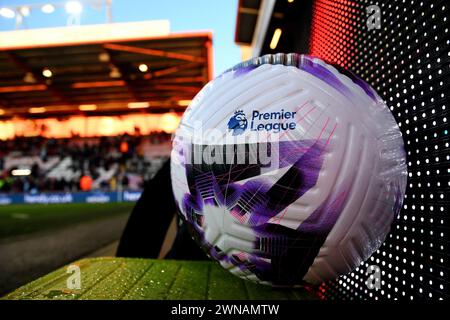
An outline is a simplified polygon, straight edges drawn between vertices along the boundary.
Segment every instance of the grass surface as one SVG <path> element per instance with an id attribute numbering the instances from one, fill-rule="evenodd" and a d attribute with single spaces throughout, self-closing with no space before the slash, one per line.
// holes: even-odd
<path id="1" fill-rule="evenodd" d="M 67 289 L 67 280 L 70 275 L 65 267 L 59 269 L 20 288 L 2 299 L 42 299 L 46 300 L 59 299 L 88 299 L 125 300 L 150 299 L 159 300 L 186 299 L 191 300 L 216 299 L 220 300 L 227 299 L 238 300 L 263 299 L 309 300 L 318 298 L 305 288 L 291 289 L 278 289 L 243 280 L 233 275 L 211 261 L 186 261 L 116 258 L 95 258 L 91 259 L 84 259 L 74 263 L 80 267 L 81 289 Z"/>
<path id="2" fill-rule="evenodd" d="M 66 204 L 12 205 L 0 206 L 0 240 L 20 235 L 56 229 L 75 224 L 108 218 L 108 217 L 130 213 L 135 203 L 122 203 L 90 204 L 85 203 L 79 204 Z"/>

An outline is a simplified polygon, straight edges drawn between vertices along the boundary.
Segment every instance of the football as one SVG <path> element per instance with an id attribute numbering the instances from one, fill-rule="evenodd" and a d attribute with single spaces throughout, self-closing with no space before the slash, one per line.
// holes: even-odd
<path id="1" fill-rule="evenodd" d="M 406 187 L 407 167 L 402 135 L 390 110 L 372 87 L 349 71 L 328 64 L 317 58 L 295 54 L 274 54 L 251 59 L 235 66 L 208 83 L 194 98 L 185 113 L 174 137 L 171 158 L 171 175 L 173 191 L 182 219 L 187 225 L 194 239 L 207 255 L 236 276 L 263 284 L 288 287 L 322 283 L 353 270 L 366 260 L 381 246 L 389 231 L 394 218 L 399 215 Z"/>

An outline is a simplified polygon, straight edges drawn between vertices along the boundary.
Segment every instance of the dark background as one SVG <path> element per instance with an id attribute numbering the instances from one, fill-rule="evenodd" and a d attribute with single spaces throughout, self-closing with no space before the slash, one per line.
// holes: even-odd
<path id="1" fill-rule="evenodd" d="M 284 1 L 278 1 L 273 12 L 284 13 L 280 18 L 272 16 L 262 53 L 291 52 L 308 53 L 351 70 L 373 86 L 390 108 L 402 132 L 407 153 L 408 183 L 403 207 L 383 245 L 369 260 L 352 273 L 322 285 L 318 293 L 327 299 L 429 299 L 438 300 L 448 298 L 449 274 L 448 260 L 449 256 L 449 150 L 448 119 L 449 66 L 448 1 L 373 1 L 369 0 L 343 1 L 319 0 L 315 1 L 295 1 L 295 8 Z M 366 270 L 369 265 L 378 265 L 381 269 L 381 290 L 369 290 L 365 284 L 367 279 Z M 381 29 L 369 30 L 366 24 L 368 15 L 365 8 L 370 5 L 378 5 L 381 13 Z M 292 36 L 281 39 L 275 51 L 268 48 L 274 28 L 282 28 L 284 33 Z M 308 30 L 309 36 L 305 37 L 304 30 Z"/>

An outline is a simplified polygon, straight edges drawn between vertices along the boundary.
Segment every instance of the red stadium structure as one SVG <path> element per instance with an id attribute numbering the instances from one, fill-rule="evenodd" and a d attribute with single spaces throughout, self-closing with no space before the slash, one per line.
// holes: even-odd
<path id="1" fill-rule="evenodd" d="M 89 116 L 111 116 L 137 114 L 141 115 L 183 112 L 192 97 L 212 78 L 212 34 L 208 32 L 184 33 L 169 33 L 168 21 L 150 21 L 148 22 L 127 23 L 4 32 L 0 36 L 0 126 L 2 133 L 0 139 L 10 138 L 16 135 L 34 135 L 29 132 L 22 132 L 20 128 L 24 126 L 19 119 L 42 119 L 55 118 L 59 120 L 75 116 L 79 119 L 76 126 L 87 124 L 78 118 Z M 96 131 L 88 132 L 77 129 L 77 135 L 97 135 Z M 67 136 L 67 133 L 56 131 L 52 135 Z M 145 130 L 153 125 L 136 124 Z M 128 117 L 128 123 L 136 123 L 136 119 Z M 47 122 L 46 125 L 57 126 L 57 122 Z M 173 131 L 173 126 L 163 131 Z M 157 122 L 156 118 L 148 121 Z M 133 133 L 127 128 L 126 133 Z M 43 121 L 34 123 L 42 125 Z M 103 123 L 108 126 L 108 121 Z"/>
<path id="2" fill-rule="evenodd" d="M 114 190 L 118 187 L 140 189 L 144 180 L 150 178 L 170 151 L 170 135 L 177 127 L 180 116 L 196 93 L 212 78 L 212 34 L 208 32 L 170 33 L 168 20 L 154 21 L 13 31 L 0 33 L 0 174 L 0 193 L 56 191 L 83 191 L 79 179 L 86 174 L 93 178 L 92 189 Z"/>

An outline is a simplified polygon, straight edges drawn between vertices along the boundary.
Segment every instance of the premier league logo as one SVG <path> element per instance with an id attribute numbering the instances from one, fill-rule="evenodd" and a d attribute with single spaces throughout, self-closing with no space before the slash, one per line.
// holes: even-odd
<path id="1" fill-rule="evenodd" d="M 228 129 L 233 132 L 232 133 L 234 136 L 242 134 L 247 128 L 248 124 L 246 117 L 243 111 L 241 110 L 236 110 L 234 114 L 230 119 L 228 123 Z"/>

